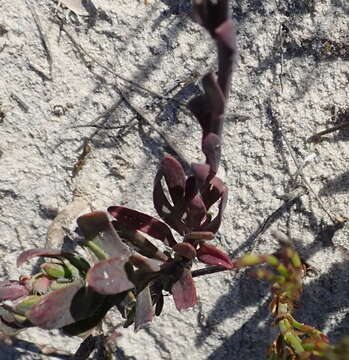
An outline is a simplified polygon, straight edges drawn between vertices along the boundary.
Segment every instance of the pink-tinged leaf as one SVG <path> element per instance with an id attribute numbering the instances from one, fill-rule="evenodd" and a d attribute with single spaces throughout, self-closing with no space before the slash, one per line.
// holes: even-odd
<path id="1" fill-rule="evenodd" d="M 163 177 L 162 170 L 161 172 L 160 168 L 155 177 L 154 183 L 153 194 L 153 203 L 156 210 L 159 216 L 172 228 L 182 235 L 186 232 L 186 228 L 185 224 L 181 220 L 183 213 L 184 209 L 175 209 L 170 203 L 165 194 L 161 181 Z"/>
<path id="2" fill-rule="evenodd" d="M 127 230 L 120 224 L 116 221 L 112 221 L 112 225 L 113 225 L 115 229 L 126 243 L 130 245 L 137 250 L 140 254 L 145 256 L 149 258 L 153 258 L 164 262 L 167 261 L 167 256 L 152 243 L 144 236 L 138 231 L 134 230 Z"/>
<path id="3" fill-rule="evenodd" d="M 176 244 L 173 248 L 173 249 L 175 252 L 177 254 L 181 256 L 190 260 L 194 259 L 196 256 L 196 250 L 192 244 L 183 242 L 183 243 Z"/>
<path id="4" fill-rule="evenodd" d="M 39 248 L 37 249 L 32 249 L 22 252 L 17 259 L 17 267 L 21 266 L 24 263 L 36 257 L 47 257 L 52 258 L 63 257 L 67 254 L 61 251 L 62 250 L 52 249 Z"/>
<path id="5" fill-rule="evenodd" d="M 176 242 L 169 228 L 166 224 L 159 220 L 153 217 L 135 210 L 120 206 L 113 206 L 108 208 L 108 212 L 117 220 L 117 227 L 120 228 L 124 227 L 127 230 L 137 230 L 147 234 L 155 238 L 160 240 L 170 247 L 174 246 Z"/>
<path id="6" fill-rule="evenodd" d="M 67 259 L 70 263 L 78 269 L 83 271 L 87 271 L 90 265 L 82 258 L 76 255 L 56 249 L 51 249 L 39 248 L 37 249 L 32 249 L 22 252 L 17 259 L 17 267 L 21 266 L 25 262 L 27 262 L 32 259 L 36 257 L 58 258 L 63 258 Z"/>
<path id="7" fill-rule="evenodd" d="M 207 73 L 203 78 L 202 82 L 207 98 L 210 103 L 210 108 L 212 113 L 219 114 L 223 114 L 225 105 L 225 98 L 219 85 L 217 81 L 217 76 L 213 73 Z M 216 134 L 220 137 L 221 135 L 221 129 L 214 126 L 209 129 L 205 129 L 209 132 L 212 132 Z M 210 124 L 213 125 L 215 124 Z"/>
<path id="8" fill-rule="evenodd" d="M 135 320 L 135 330 L 136 332 L 146 325 L 152 321 L 153 317 L 153 307 L 149 286 L 146 286 L 137 296 Z"/>
<path id="9" fill-rule="evenodd" d="M 223 191 L 221 195 L 221 199 L 219 204 L 218 207 L 218 213 L 215 218 L 207 224 L 203 225 L 201 229 L 203 231 L 209 231 L 213 233 L 216 233 L 220 227 L 224 211 L 227 203 L 228 195 L 228 188 L 224 185 Z"/>
<path id="10" fill-rule="evenodd" d="M 161 271 L 160 270 L 160 263 L 156 261 L 149 259 L 146 258 L 140 255 L 131 255 L 129 258 L 130 263 L 136 267 L 137 268 L 144 271 L 145 272 L 151 272 L 149 273 Z"/>
<path id="11" fill-rule="evenodd" d="M 92 289 L 96 292 L 103 295 L 112 295 L 116 294 L 132 289 L 134 286 L 132 282 L 128 278 L 125 271 L 125 265 L 128 259 L 122 258 L 112 258 L 107 260 L 101 261 L 96 264 L 88 271 L 86 279 L 89 286 Z"/>
<path id="12" fill-rule="evenodd" d="M 208 133 L 210 132 L 211 124 L 212 113 L 210 109 L 210 105 L 207 99 L 207 97 L 205 93 L 204 95 L 200 95 L 190 100 L 187 106 L 188 108 L 194 115 L 197 119 L 201 126 L 203 133 L 204 136 Z"/>
<path id="13" fill-rule="evenodd" d="M 210 166 L 206 164 L 192 163 L 192 165 L 191 166 L 194 173 L 198 188 L 201 190 L 204 188 L 207 182 L 210 178 L 211 177 Z"/>
<path id="14" fill-rule="evenodd" d="M 181 311 L 187 309 L 196 305 L 197 301 L 196 289 L 190 270 L 184 269 L 179 279 L 173 285 L 171 290 L 177 310 Z"/>
<path id="15" fill-rule="evenodd" d="M 35 325 L 44 329 L 56 329 L 70 324 L 78 320 L 71 314 L 71 308 L 74 297 L 77 295 L 82 288 L 82 284 L 74 284 L 55 291 L 43 297 L 41 301 L 32 307 L 30 311 L 27 314 L 27 318 Z"/>
<path id="16" fill-rule="evenodd" d="M 197 251 L 197 256 L 200 261 L 206 264 L 212 265 L 216 265 L 225 267 L 227 269 L 231 269 L 235 266 L 234 265 L 231 259 L 225 253 L 213 246 L 203 243 L 203 245 L 202 243 Z"/>
<path id="17" fill-rule="evenodd" d="M 202 146 L 202 150 L 206 157 L 206 162 L 210 167 L 210 171 L 212 174 L 216 174 L 218 170 L 221 154 L 221 140 L 219 136 L 213 133 L 208 133 L 203 139 Z"/>
<path id="18" fill-rule="evenodd" d="M 183 201 L 185 186 L 186 177 L 182 165 L 175 158 L 168 154 L 166 154 L 161 163 L 161 167 L 160 168 L 165 179 L 170 194 L 173 202 L 174 206 Z"/>
<path id="19" fill-rule="evenodd" d="M 29 294 L 27 289 L 16 281 L 4 281 L 0 282 L 0 301 L 9 300 L 14 300 L 24 296 L 27 296 Z"/>
<path id="20" fill-rule="evenodd" d="M 185 202 L 187 203 L 192 199 L 198 194 L 198 189 L 195 177 L 193 176 L 189 176 L 186 181 L 185 192 Z"/>
<path id="21" fill-rule="evenodd" d="M 130 251 L 126 245 L 122 241 L 112 225 L 110 221 L 107 213 L 103 211 L 96 211 L 89 213 L 82 216 L 77 219 L 78 226 L 82 231 L 87 241 L 91 241 L 97 245 L 106 255 L 108 257 L 123 257 L 129 255 Z"/>
<path id="22" fill-rule="evenodd" d="M 209 181 L 209 184 L 202 193 L 202 198 L 204 202 L 207 209 L 208 209 L 221 198 L 222 194 L 225 190 L 226 186 L 225 188 L 224 182 L 221 179 L 216 176 Z"/>
<path id="23" fill-rule="evenodd" d="M 236 67 L 237 61 L 237 53 L 238 55 L 236 29 L 231 19 L 229 19 L 219 25 L 215 30 L 217 47 L 218 49 L 218 81 L 220 88 L 227 99 L 230 89 L 232 73 Z"/>
<path id="24" fill-rule="evenodd" d="M 195 230 L 193 231 L 198 230 L 203 221 L 205 220 L 206 216 L 206 208 L 201 198 L 201 196 L 197 195 L 192 199 L 191 199 L 188 205 L 188 207 L 186 211 L 187 213 L 187 217 L 185 220 L 185 222 L 189 228 Z"/>

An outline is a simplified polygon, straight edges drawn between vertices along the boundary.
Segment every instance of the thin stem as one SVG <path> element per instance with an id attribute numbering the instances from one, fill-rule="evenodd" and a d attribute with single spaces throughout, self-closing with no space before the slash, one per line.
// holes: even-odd
<path id="1" fill-rule="evenodd" d="M 311 136 L 307 141 L 310 142 L 315 142 L 320 141 L 321 137 L 324 135 L 329 134 L 338 130 L 341 130 L 349 127 L 349 120 L 345 121 L 345 122 L 319 132 Z"/>
<path id="2" fill-rule="evenodd" d="M 205 268 L 200 269 L 192 271 L 191 273 L 193 278 L 196 277 L 207 275 L 211 274 L 228 270 L 232 270 L 233 269 L 228 269 L 222 266 L 218 266 L 212 266 Z"/>

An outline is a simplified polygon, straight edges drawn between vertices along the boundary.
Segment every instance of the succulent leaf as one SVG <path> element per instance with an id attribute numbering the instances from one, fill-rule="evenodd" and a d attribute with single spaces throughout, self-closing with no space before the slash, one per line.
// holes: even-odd
<path id="1" fill-rule="evenodd" d="M 139 231 L 147 234 L 163 242 L 167 245 L 172 247 L 176 242 L 169 228 L 166 224 L 159 220 L 151 216 L 135 210 L 120 206 L 113 206 L 108 208 L 108 212 L 117 220 L 117 224 L 113 223 L 117 226 L 118 229 L 126 228 L 124 229 L 129 230 Z"/>
<path id="2" fill-rule="evenodd" d="M 202 243 L 197 251 L 197 256 L 200 261 L 206 264 L 213 265 L 217 265 L 225 267 L 227 269 L 232 269 L 234 266 L 234 264 L 228 255 L 227 255 L 223 252 L 215 247 L 214 246 L 203 243 L 203 245 Z"/>
<path id="3" fill-rule="evenodd" d="M 0 301 L 9 300 L 15 300 L 21 297 L 28 295 L 28 291 L 25 286 L 16 281 L 4 281 L 0 282 Z"/>
<path id="4" fill-rule="evenodd" d="M 152 321 L 153 317 L 153 307 L 149 286 L 146 286 L 137 296 L 135 319 L 134 318 L 135 324 L 135 331 L 137 331 L 148 324 L 148 323 Z"/>
<path id="5" fill-rule="evenodd" d="M 94 211 L 78 218 L 77 222 L 85 237 L 85 245 L 89 247 L 91 251 L 95 253 L 99 260 L 104 260 L 108 258 L 127 256 L 131 253 L 128 247 L 124 244 L 112 225 L 109 219 L 108 213 L 103 211 Z"/>
<path id="6" fill-rule="evenodd" d="M 197 301 L 196 288 L 189 269 L 184 268 L 182 273 L 178 280 L 172 285 L 171 291 L 177 310 L 181 311 L 187 309 L 196 305 Z"/>
<path id="7" fill-rule="evenodd" d="M 86 280 L 90 288 L 91 288 L 96 292 L 100 294 L 107 295 L 112 295 L 117 294 L 131 289 L 135 286 L 128 278 L 124 268 L 127 261 L 127 259 L 123 258 L 112 258 L 105 260 L 99 262 L 92 267 L 87 274 Z"/>

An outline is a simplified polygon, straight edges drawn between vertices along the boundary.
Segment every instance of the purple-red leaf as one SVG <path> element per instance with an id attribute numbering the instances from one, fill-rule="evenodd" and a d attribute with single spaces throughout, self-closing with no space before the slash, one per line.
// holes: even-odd
<path id="1" fill-rule="evenodd" d="M 167 256 L 161 251 L 143 235 L 139 231 L 133 230 L 128 230 L 124 228 L 122 224 L 120 224 L 116 221 L 112 221 L 112 224 L 117 231 L 123 239 L 139 252 L 140 254 L 145 256 L 149 258 L 153 258 L 164 262 L 167 261 Z"/>
<path id="2" fill-rule="evenodd" d="M 206 157 L 206 162 L 210 167 L 211 174 L 212 173 L 217 173 L 221 155 L 221 141 L 219 136 L 213 133 L 208 133 L 203 139 L 202 146 L 202 150 Z"/>
<path id="3" fill-rule="evenodd" d="M 203 243 L 197 251 L 197 256 L 200 261 L 206 264 L 213 265 L 217 265 L 225 267 L 227 269 L 231 269 L 235 266 L 229 257 L 229 256 L 225 254 L 225 253 L 213 246 Z"/>
<path id="4" fill-rule="evenodd" d="M 124 244 L 115 230 L 110 221 L 107 213 L 103 211 L 95 211 L 84 215 L 78 218 L 77 221 L 79 227 L 83 233 L 87 241 L 93 241 L 109 258 L 116 257 L 121 257 L 126 256 L 130 254 L 128 247 Z"/>
<path id="5" fill-rule="evenodd" d="M 203 231 L 209 231 L 213 233 L 216 233 L 220 227 L 224 211 L 227 203 L 228 195 L 228 190 L 226 186 L 224 186 L 221 194 L 221 198 L 220 202 L 218 206 L 218 213 L 214 219 L 207 224 L 203 225 L 201 229 Z"/>
<path id="6" fill-rule="evenodd" d="M 176 244 L 173 248 L 173 249 L 175 252 L 177 254 L 181 256 L 190 260 L 194 259 L 196 256 L 196 250 L 192 244 L 185 242 L 182 243 Z"/>
<path id="7" fill-rule="evenodd" d="M 187 217 L 185 220 L 185 222 L 190 229 L 193 230 L 198 230 L 200 227 L 201 223 L 205 220 L 206 214 L 206 208 L 202 200 L 200 195 L 196 195 L 193 199 L 191 199 L 188 205 L 187 212 Z"/>
<path id="8" fill-rule="evenodd" d="M 236 65 L 237 61 L 237 57 L 238 49 L 237 51 L 236 31 L 235 27 L 231 19 L 229 19 L 219 25 L 215 30 L 218 52 L 218 82 L 226 98 L 227 98 L 230 90 L 231 79 L 232 73 Z"/>
<path id="9" fill-rule="evenodd" d="M 21 266 L 23 263 L 28 261 L 35 257 L 60 258 L 64 258 L 68 260 L 71 264 L 80 270 L 87 271 L 90 265 L 82 258 L 71 253 L 70 253 L 55 249 L 37 248 L 39 249 L 32 249 L 22 252 L 17 259 L 17 267 Z"/>
<path id="10" fill-rule="evenodd" d="M 54 329 L 63 327 L 76 321 L 71 312 L 71 305 L 74 298 L 82 288 L 82 284 L 74 284 L 52 292 L 44 297 L 40 302 L 33 306 L 27 314 L 27 318 L 35 325 L 44 329 Z"/>
<path id="11" fill-rule="evenodd" d="M 117 220 L 117 228 L 122 228 L 123 227 L 128 230 L 137 230 L 147 234 L 155 238 L 160 240 L 170 247 L 174 246 L 176 242 L 169 228 L 166 224 L 159 220 L 153 217 L 135 210 L 120 206 L 113 206 L 108 208 L 108 212 Z"/>
<path id="12" fill-rule="evenodd" d="M 134 287 L 133 283 L 129 281 L 124 268 L 127 261 L 127 259 L 123 258 L 110 258 L 112 259 L 104 260 L 99 262 L 95 265 L 88 271 L 86 279 L 89 286 L 91 288 L 96 292 L 103 295 L 112 295 L 120 293 L 131 289 Z"/>
<path id="13" fill-rule="evenodd" d="M 197 301 L 196 289 L 190 270 L 184 269 L 179 279 L 173 285 L 171 290 L 177 310 L 181 311 L 187 309 L 196 305 Z"/>
<path id="14" fill-rule="evenodd" d="M 9 300 L 14 300 L 20 298 L 20 297 L 28 295 L 28 291 L 24 286 L 20 284 L 16 281 L 4 281 L 0 282 L 0 301 Z"/>
<path id="15" fill-rule="evenodd" d="M 149 259 L 146 258 L 140 255 L 131 255 L 129 258 L 130 263 L 136 267 L 144 272 L 151 272 L 149 273 L 161 271 L 160 270 L 160 263 L 156 261 Z"/>
<path id="16" fill-rule="evenodd" d="M 212 73 L 209 73 L 204 76 L 202 81 L 203 85 L 207 98 L 210 104 L 210 108 L 211 112 L 217 114 L 221 114 L 224 112 L 225 102 L 225 98 L 219 85 L 217 81 L 216 75 Z M 211 126 L 210 128 L 204 129 L 207 132 L 212 132 L 216 134 L 220 137 L 222 128 L 215 127 L 216 124 L 210 124 Z"/>
<path id="17" fill-rule="evenodd" d="M 28 261 L 36 257 L 47 257 L 51 258 L 64 257 L 67 253 L 60 251 L 62 250 L 51 249 L 40 248 L 36 249 L 32 249 L 22 252 L 17 259 L 17 267 L 21 266 L 23 263 Z"/>
<path id="18" fill-rule="evenodd" d="M 175 208 L 177 204 L 182 202 L 184 196 L 186 177 L 182 165 L 175 158 L 168 154 L 166 154 L 161 163 L 161 167 L 160 168 L 165 180 Z"/>
<path id="19" fill-rule="evenodd" d="M 208 181 L 209 181 L 211 173 L 210 172 L 210 166 L 207 164 L 192 163 L 191 166 L 192 169 L 194 173 L 197 185 L 201 191 L 204 188 L 207 182 Z"/>
<path id="20" fill-rule="evenodd" d="M 153 306 L 150 291 L 149 286 L 146 286 L 137 296 L 136 308 L 135 319 L 135 330 L 136 332 L 153 320 Z"/>
<path id="21" fill-rule="evenodd" d="M 215 35 L 214 30 L 223 22 L 227 19 L 229 12 L 229 4 L 227 0 L 219 0 L 215 1 L 207 0 L 195 0 L 193 6 L 195 16 L 198 22 L 208 30 L 213 38 Z"/>
<path id="22" fill-rule="evenodd" d="M 187 203 L 192 199 L 198 194 L 198 188 L 195 176 L 191 176 L 186 179 L 185 193 L 185 202 Z"/>
<path id="23" fill-rule="evenodd" d="M 215 203 L 219 200 L 226 188 L 222 180 L 216 176 L 210 180 L 209 184 L 206 188 L 202 193 L 202 198 L 204 202 L 207 209 L 208 209 Z"/>
<path id="24" fill-rule="evenodd" d="M 186 232 L 186 228 L 185 224 L 181 221 L 181 217 L 183 214 L 184 208 L 180 209 L 175 209 L 170 203 L 166 196 L 162 185 L 161 180 L 164 177 L 160 168 L 155 177 L 154 183 L 153 194 L 153 203 L 156 210 L 159 216 L 172 228 L 182 235 Z"/>

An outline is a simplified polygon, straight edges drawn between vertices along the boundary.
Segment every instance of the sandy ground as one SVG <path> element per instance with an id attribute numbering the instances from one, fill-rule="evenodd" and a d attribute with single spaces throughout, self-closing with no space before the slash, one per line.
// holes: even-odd
<path id="1" fill-rule="evenodd" d="M 137 0 L 92 0 L 95 8 L 89 17 L 77 17 L 66 9 L 55 10 L 56 2 L 49 0 L 26 1 L 0 0 L 0 249 L 2 278 L 19 276 L 14 261 L 21 250 L 45 245 L 47 229 L 59 211 L 72 201 L 74 192 L 87 194 L 93 209 L 121 204 L 154 214 L 151 199 L 153 177 L 166 146 L 161 136 L 137 116 L 120 98 L 120 88 L 132 104 L 142 110 L 151 122 L 172 139 L 191 160 L 198 160 L 200 135 L 199 126 L 171 100 L 159 100 L 150 91 L 141 91 L 114 75 L 119 74 L 154 92 L 185 102 L 200 90 L 199 78 L 215 65 L 214 47 L 207 35 L 192 21 L 189 1 L 149 0 L 147 5 Z M 349 71 L 348 4 L 346 0 L 266 0 L 233 0 L 231 4 L 238 29 L 240 54 L 239 67 L 233 78 L 232 91 L 226 118 L 223 161 L 220 172 L 230 189 L 229 202 L 216 244 L 235 257 L 248 251 L 269 252 L 278 246 L 268 232 L 258 236 L 257 230 L 269 215 L 284 203 L 282 196 L 290 190 L 291 176 L 297 169 L 283 136 L 287 139 L 299 165 L 310 156 L 310 160 L 303 173 L 331 216 L 348 216 L 349 157 L 348 130 L 329 135 L 320 144 L 309 144 L 305 140 L 315 132 L 348 119 Z M 134 335 L 132 329 L 123 330 L 119 343 L 119 359 L 252 359 L 263 359 L 267 346 L 275 334 L 268 311 L 269 298 L 267 285 L 250 279 L 243 272 L 219 274 L 197 279 L 200 302 L 196 308 L 184 313 L 176 312 L 172 300 L 167 299 L 162 317 L 154 321 L 151 327 Z M 292 235 L 300 253 L 315 270 L 307 280 L 303 298 L 296 315 L 299 320 L 320 328 L 335 342 L 344 334 L 349 334 L 349 307 L 348 264 L 336 246 L 336 240 L 345 242 L 313 195 L 309 194 L 296 201 L 270 226 Z M 47 359 L 26 342 L 51 343 L 58 348 L 75 351 L 79 339 L 67 339 L 58 334 L 32 330 L 22 333 L 15 346 L 0 345 L 0 359 Z M 75 171 L 84 141 L 91 137 L 91 149 L 81 170 Z M 28 4 L 32 5 L 48 43 L 52 59 L 52 68 L 31 10 Z M 97 118 L 114 104 L 114 109 L 106 116 Z M 91 124 L 110 129 L 82 127 Z M 82 47 L 92 58 L 83 53 L 75 44 Z"/>

